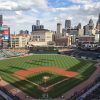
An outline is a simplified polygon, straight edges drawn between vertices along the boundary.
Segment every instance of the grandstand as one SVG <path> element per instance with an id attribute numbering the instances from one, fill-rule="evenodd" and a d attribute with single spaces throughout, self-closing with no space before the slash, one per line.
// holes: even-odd
<path id="1" fill-rule="evenodd" d="M 85 88 L 81 91 L 76 93 L 70 98 L 67 100 L 100 100 L 100 77 L 99 77 L 91 84 L 86 86 L 88 87 Z"/>
<path id="2" fill-rule="evenodd" d="M 18 96 L 14 95 L 13 95 L 3 87 L 0 87 L 0 100 L 20 100 L 20 98 Z"/>
<path id="3" fill-rule="evenodd" d="M 95 89 L 92 93 L 87 96 L 84 100 L 100 100 L 100 85 L 99 87 Z"/>
<path id="4" fill-rule="evenodd" d="M 14 57 L 18 56 L 18 53 L 7 50 L 3 49 L 1 49 L 0 52 L 0 58 L 5 58 Z"/>
<path id="5" fill-rule="evenodd" d="M 4 50 L 0 50 L 0 57 L 3 58 L 7 58 L 9 56 L 7 54 L 2 51 Z"/>
<path id="6" fill-rule="evenodd" d="M 100 59 L 99 55 L 100 57 L 100 53 L 88 51 L 82 51 L 77 49 L 75 50 L 64 51 L 63 54 L 76 57 L 88 59 L 92 59 L 95 60 Z"/>

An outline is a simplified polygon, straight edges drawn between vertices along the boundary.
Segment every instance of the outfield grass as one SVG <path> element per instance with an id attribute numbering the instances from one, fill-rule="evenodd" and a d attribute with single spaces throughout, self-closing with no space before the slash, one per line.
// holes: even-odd
<path id="1" fill-rule="evenodd" d="M 64 82 L 61 84 L 55 86 L 54 89 L 49 92 L 49 96 L 51 97 L 55 97 L 60 95 L 66 91 L 67 91 L 72 88 L 76 85 L 85 80 L 91 75 L 96 68 L 94 66 L 95 62 L 93 61 L 84 60 L 71 57 L 67 56 L 56 55 L 38 54 L 36 55 L 35 55 L 24 57 L 13 58 L 9 59 L 3 60 L 0 61 L 0 76 L 5 80 L 14 85 L 25 92 L 32 96 L 39 98 L 42 96 L 42 91 L 39 91 L 35 85 L 34 87 L 34 85 L 23 80 L 21 80 L 17 78 L 12 75 L 13 73 L 19 70 L 26 69 L 31 67 L 42 66 L 46 66 L 51 67 L 53 66 L 67 69 L 73 71 L 75 71 L 79 73 L 79 75 L 74 78 L 69 79 L 69 80 Z"/>

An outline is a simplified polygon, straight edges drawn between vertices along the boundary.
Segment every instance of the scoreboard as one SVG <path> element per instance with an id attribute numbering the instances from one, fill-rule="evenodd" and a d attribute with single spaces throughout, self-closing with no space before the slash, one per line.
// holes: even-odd
<path id="1" fill-rule="evenodd" d="M 4 25 L 5 26 L 0 27 L 0 47 L 7 48 L 8 48 L 10 39 L 10 28 L 8 26 Z"/>

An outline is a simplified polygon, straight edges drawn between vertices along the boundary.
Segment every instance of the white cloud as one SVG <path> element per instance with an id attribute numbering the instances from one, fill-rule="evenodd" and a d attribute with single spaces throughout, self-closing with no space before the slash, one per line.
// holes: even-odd
<path id="1" fill-rule="evenodd" d="M 45 8 L 47 7 L 47 0 L 3 0 L 1 1 L 0 2 L 0 9 L 3 10 L 16 10 L 14 11 L 19 10 L 27 10 L 31 9 L 31 7 Z"/>
<path id="2" fill-rule="evenodd" d="M 100 13 L 100 1 L 98 2 L 93 2 L 93 0 L 65 0 L 67 1 L 65 2 L 70 1 L 74 3 L 77 3 L 77 5 L 72 5 L 63 7 L 58 7 L 56 8 L 52 6 L 48 6 L 48 0 L 0 0 L 0 14 L 3 14 L 4 16 L 4 24 L 7 24 L 11 26 L 11 30 L 14 30 L 18 32 L 21 29 L 26 29 L 26 28 L 30 30 L 31 32 L 31 25 L 36 23 L 34 21 L 38 19 L 42 21 L 40 22 L 45 25 L 45 27 L 49 29 L 53 29 L 56 30 L 56 24 L 57 22 L 61 22 L 64 26 L 64 23 L 65 19 L 71 19 L 73 25 L 77 25 L 80 22 L 84 25 L 88 23 L 90 17 L 91 18 L 94 20 L 95 23 L 97 21 L 98 13 Z"/>
<path id="3" fill-rule="evenodd" d="M 18 15 L 22 15 L 22 11 L 16 11 L 17 16 Z"/>
<path id="4" fill-rule="evenodd" d="M 88 4 L 92 2 L 92 0 L 68 0 L 74 3 L 83 4 Z"/>

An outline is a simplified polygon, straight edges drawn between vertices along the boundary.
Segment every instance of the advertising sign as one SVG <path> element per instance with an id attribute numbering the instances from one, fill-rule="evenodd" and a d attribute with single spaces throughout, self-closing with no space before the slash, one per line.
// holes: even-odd
<path id="1" fill-rule="evenodd" d="M 8 35 L 9 34 L 9 30 L 3 30 L 2 32 L 4 35 Z"/>
<path id="2" fill-rule="evenodd" d="M 5 40 L 9 40 L 9 36 L 7 35 L 3 35 L 2 39 Z"/>
<path id="3" fill-rule="evenodd" d="M 8 40 L 9 38 L 10 37 L 5 35 L 4 38 L 4 40 Z"/>

